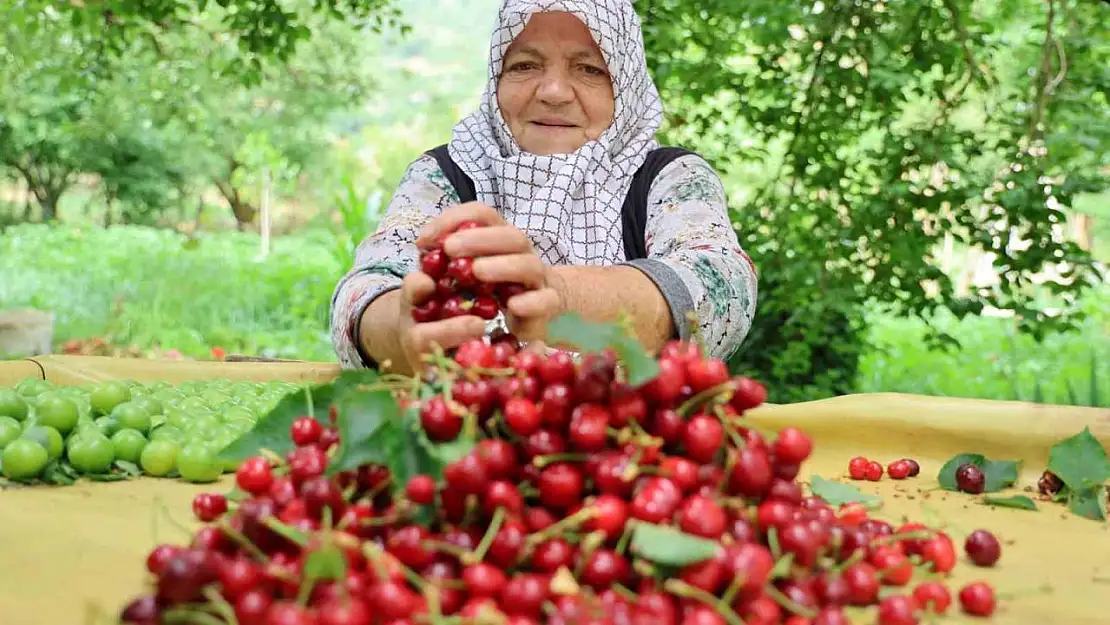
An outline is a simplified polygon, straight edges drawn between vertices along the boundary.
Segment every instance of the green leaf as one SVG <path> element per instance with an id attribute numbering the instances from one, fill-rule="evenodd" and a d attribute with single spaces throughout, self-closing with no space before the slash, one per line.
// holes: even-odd
<path id="1" fill-rule="evenodd" d="M 958 491 L 955 475 L 958 468 L 964 464 L 973 464 L 983 471 L 985 479 L 984 492 L 997 492 L 1012 485 L 1017 481 L 1020 462 L 1004 460 L 999 461 L 991 460 L 980 454 L 963 453 L 953 457 L 938 471 L 938 481 L 944 490 Z"/>
<path id="2" fill-rule="evenodd" d="M 137 477 L 142 475 L 143 473 L 140 467 L 130 462 L 122 460 L 116 460 L 113 464 L 121 473 L 129 477 Z"/>
<path id="3" fill-rule="evenodd" d="M 821 498 L 831 505 L 836 506 L 847 503 L 861 503 L 868 507 L 876 507 L 882 503 L 882 499 L 878 496 L 861 492 L 854 486 L 826 479 L 814 474 L 810 484 L 813 495 Z"/>
<path id="4" fill-rule="evenodd" d="M 283 397 L 271 411 L 256 422 L 253 428 L 224 448 L 218 455 L 218 459 L 240 461 L 256 455 L 264 448 L 282 456 L 293 450 L 294 444 L 289 434 L 290 425 L 299 417 L 308 415 L 328 426 L 328 411 L 337 392 L 343 388 L 339 381 L 328 384 L 306 387 L 300 391 L 292 392 Z"/>
<path id="5" fill-rule="evenodd" d="M 225 499 L 230 502 L 239 502 L 249 497 L 248 493 L 244 491 L 237 486 L 235 486 L 225 495 Z"/>
<path id="6" fill-rule="evenodd" d="M 984 504 L 999 507 L 1013 508 L 1027 510 L 1037 510 L 1036 504 L 1031 498 L 1021 495 L 1013 495 L 1015 496 L 1004 497 L 986 496 L 982 498 Z"/>
<path id="7" fill-rule="evenodd" d="M 303 548 L 307 546 L 309 542 L 309 536 L 304 532 L 282 522 L 274 516 L 268 516 L 262 522 L 271 530 L 287 539 L 291 542 Z"/>
<path id="8" fill-rule="evenodd" d="M 346 578 L 347 561 L 341 549 L 335 545 L 326 545 L 309 553 L 305 558 L 303 572 L 306 581 L 327 580 L 341 580 Z"/>
<path id="9" fill-rule="evenodd" d="M 380 438 L 384 436 L 390 436 L 401 416 L 397 402 L 387 389 L 368 391 L 355 386 L 344 391 L 336 403 L 338 410 L 337 427 L 339 431 L 339 450 L 327 468 L 330 476 L 372 462 L 381 462 L 385 460 L 385 450 Z"/>
<path id="10" fill-rule="evenodd" d="M 1107 517 L 1104 501 L 1106 495 L 1104 487 L 1100 484 L 1077 490 L 1070 490 L 1067 499 L 1069 508 L 1075 515 L 1094 520 L 1105 521 Z"/>
<path id="11" fill-rule="evenodd" d="M 721 546 L 715 541 L 687 534 L 673 528 L 646 523 L 637 523 L 633 531 L 630 547 L 633 553 L 654 563 L 669 566 L 683 566 L 707 560 L 716 556 Z"/>
<path id="12" fill-rule="evenodd" d="M 576 313 L 565 313 L 548 323 L 548 337 L 550 342 L 569 344 L 584 352 L 599 352 L 611 347 L 617 355 L 624 367 L 628 383 L 633 386 L 644 384 L 656 376 L 659 371 L 658 363 L 650 356 L 639 342 L 627 334 L 618 325 L 588 322 Z"/>
<path id="13" fill-rule="evenodd" d="M 1047 468 L 1071 489 L 1077 491 L 1083 491 L 1090 487 L 1103 484 L 1110 478 L 1110 464 L 1105 450 L 1087 427 L 1080 433 L 1058 442 L 1051 448 Z"/>
<path id="14" fill-rule="evenodd" d="M 59 459 L 56 459 L 49 462 L 44 469 L 42 473 L 42 480 L 48 484 L 61 485 L 73 485 L 76 481 L 76 476 L 69 473 L 75 469 Z"/>
<path id="15" fill-rule="evenodd" d="M 103 474 L 86 474 L 84 477 L 92 481 L 103 482 L 111 482 L 124 481 L 129 479 L 128 476 L 118 473 L 107 473 Z"/>

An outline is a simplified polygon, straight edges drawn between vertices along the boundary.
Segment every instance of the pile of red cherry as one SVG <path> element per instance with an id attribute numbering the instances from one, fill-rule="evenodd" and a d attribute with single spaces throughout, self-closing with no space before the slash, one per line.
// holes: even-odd
<path id="1" fill-rule="evenodd" d="M 913 522 L 895 528 L 855 502 L 834 508 L 818 497 L 806 496 L 796 477 L 814 445 L 805 433 L 789 426 L 769 440 L 742 417 L 765 400 L 765 389 L 751 378 L 731 377 L 723 361 L 704 357 L 696 346 L 674 341 L 661 351 L 658 376 L 638 388 L 624 383 L 612 353 L 588 354 L 579 362 L 563 352 L 542 356 L 480 341 L 463 344 L 453 357 L 458 367 L 440 373 L 451 392 L 425 398 L 418 407 L 421 424 L 430 441 L 449 442 L 477 424 L 480 436 L 474 448 L 437 475 L 419 474 L 403 485 L 393 485 L 390 470 L 376 464 L 328 477 L 326 470 L 339 433 L 306 416 L 295 421 L 290 434 L 297 447 L 284 458 L 257 456 L 240 465 L 235 480 L 246 497 L 232 506 L 220 495 L 200 495 L 193 505 L 204 525 L 187 546 L 159 545 L 147 558 L 153 586 L 123 609 L 123 623 L 153 625 L 172 613 L 190 612 L 198 622 L 249 625 L 415 625 L 419 624 L 584 625 L 836 625 L 848 622 L 845 608 L 876 606 L 879 625 L 911 624 L 948 609 L 953 599 L 942 580 L 957 565 L 957 549 L 948 535 Z M 677 566 L 650 560 L 631 547 L 629 537 L 641 524 L 661 525 L 718 545 L 714 556 Z M 979 581 L 961 588 L 957 597 L 965 613 L 988 617 L 996 607 L 992 587 Z M 978 531 L 964 545 L 974 564 L 988 566 L 999 558 L 998 540 Z M 934 575 L 913 585 L 915 569 L 929 569 Z"/>
<path id="2" fill-rule="evenodd" d="M 506 305 L 510 298 L 526 290 L 525 286 L 514 283 L 493 283 L 481 281 L 475 277 L 473 269 L 474 258 L 468 257 L 449 257 L 442 247 L 444 236 L 434 247 L 420 252 L 420 270 L 436 282 L 435 293 L 413 308 L 411 315 L 414 321 L 421 323 L 467 315 L 474 315 L 486 320 L 493 320 Z M 480 227 L 480 223 L 469 221 L 459 225 L 453 232 L 457 232 Z"/>

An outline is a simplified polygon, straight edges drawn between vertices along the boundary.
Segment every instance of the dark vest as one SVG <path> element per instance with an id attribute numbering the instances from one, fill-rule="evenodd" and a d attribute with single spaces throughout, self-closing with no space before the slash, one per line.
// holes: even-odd
<path id="1" fill-rule="evenodd" d="M 622 233 L 626 259 L 630 261 L 647 257 L 645 234 L 648 198 L 653 181 L 664 167 L 678 158 L 694 153 L 683 148 L 671 147 L 660 147 L 648 153 L 644 163 L 637 171 L 634 176 L 622 207 Z M 445 144 L 426 152 L 434 157 L 447 178 L 451 182 L 463 203 L 476 200 L 476 193 L 472 180 L 451 158 Z"/>

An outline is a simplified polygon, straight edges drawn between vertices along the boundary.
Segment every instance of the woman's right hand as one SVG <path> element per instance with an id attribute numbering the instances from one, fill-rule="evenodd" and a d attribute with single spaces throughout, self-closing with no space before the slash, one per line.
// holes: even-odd
<path id="1" fill-rule="evenodd" d="M 399 300 L 398 323 L 397 328 L 401 351 L 407 365 L 407 371 L 416 374 L 423 372 L 425 364 L 422 360 L 423 355 L 433 352 L 436 345 L 445 350 L 455 347 L 471 339 L 483 337 L 487 322 L 473 314 L 430 322 L 418 323 L 413 320 L 412 310 L 435 294 L 435 284 L 431 277 L 417 270 L 404 278 Z"/>

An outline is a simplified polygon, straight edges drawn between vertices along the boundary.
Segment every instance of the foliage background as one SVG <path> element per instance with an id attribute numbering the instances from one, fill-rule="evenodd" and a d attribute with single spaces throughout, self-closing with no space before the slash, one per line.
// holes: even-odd
<path id="1" fill-rule="evenodd" d="M 1110 43 L 1100 28 L 1110 20 L 1110 5 L 1076 0 L 817 2 L 638 0 L 651 67 L 669 110 L 664 140 L 696 149 L 717 167 L 727 183 L 736 232 L 761 269 L 761 302 L 753 332 L 730 365 L 767 381 L 777 402 L 859 391 L 885 390 L 1074 402 L 1099 401 L 1098 354 L 1110 354 L 1110 317 L 1103 265 L 1110 249 Z M 497 0 L 410 0 L 278 1 L 120 0 L 110 13 L 83 6 L 22 0 L 0 6 L 0 225 L 0 309 L 32 305 L 58 313 L 58 344 L 95 337 L 155 353 L 208 357 L 211 348 L 295 358 L 333 359 L 327 340 L 327 302 L 358 241 L 372 228 L 402 171 L 419 152 L 448 138 L 452 124 L 474 104 L 484 82 L 487 39 Z"/>

